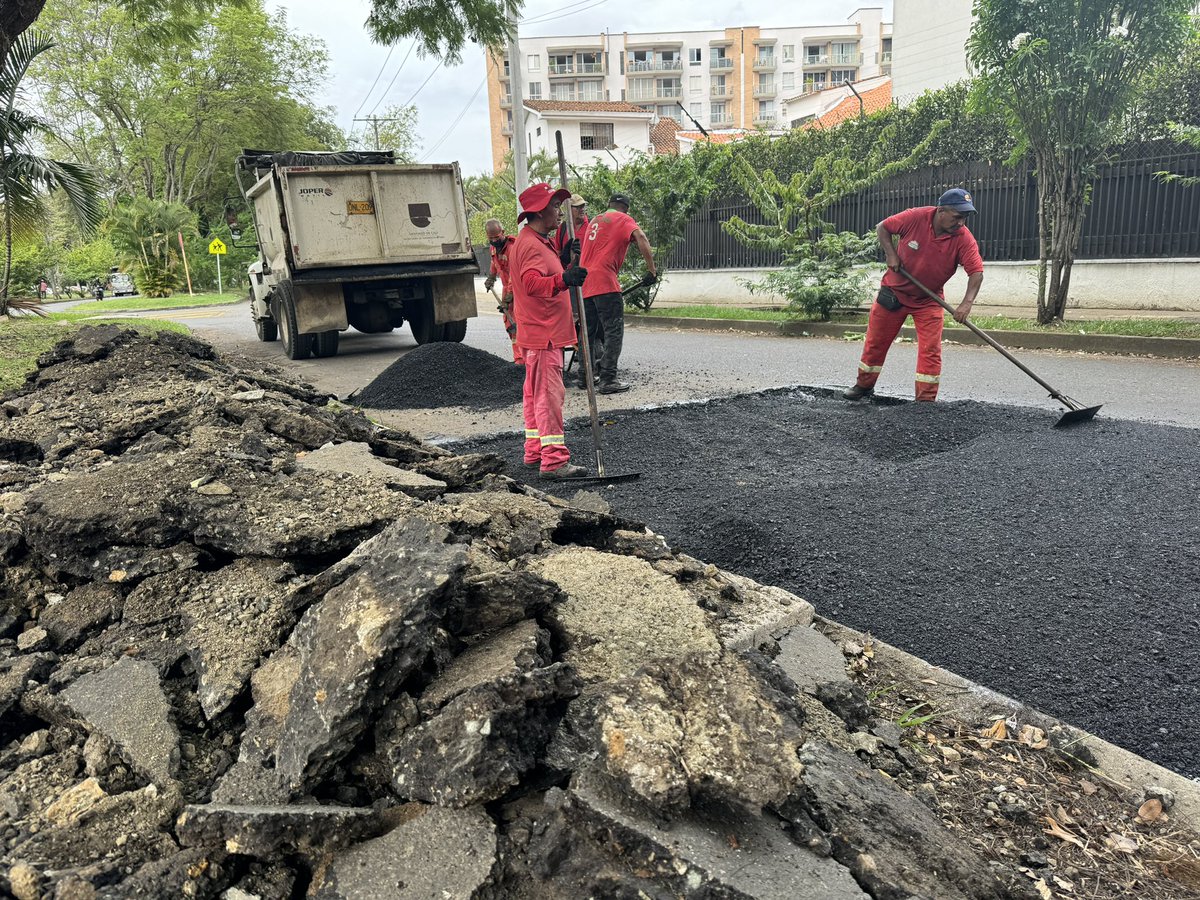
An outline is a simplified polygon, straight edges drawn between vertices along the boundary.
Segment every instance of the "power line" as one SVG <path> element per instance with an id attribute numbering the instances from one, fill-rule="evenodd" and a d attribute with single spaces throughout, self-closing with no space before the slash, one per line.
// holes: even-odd
<path id="1" fill-rule="evenodd" d="M 553 16 L 545 16 L 523 21 L 522 24 L 539 24 L 559 19 L 577 15 L 607 2 L 607 0 L 594 0 L 596 1 L 579 9 Z"/>
<path id="2" fill-rule="evenodd" d="M 590 4 L 597 5 L 602 2 L 606 2 L 606 0 L 575 0 L 577 1 L 521 20 L 521 24 L 533 24 L 543 20 L 547 20 L 557 14 L 577 7 L 586 6 Z"/>
<path id="3" fill-rule="evenodd" d="M 395 49 L 395 44 L 392 44 L 389 48 L 388 52 L 371 86 L 365 96 L 359 107 L 355 112 L 352 118 L 356 118 L 371 95 L 378 83 Z"/>
<path id="4" fill-rule="evenodd" d="M 403 69 L 417 43 L 415 38 L 410 45 L 399 67 L 396 71 L 388 85 L 368 115 L 373 115 L 383 101 L 388 95 L 398 76 Z"/>
<path id="5" fill-rule="evenodd" d="M 426 85 L 437 71 L 442 67 L 442 60 L 439 60 L 439 62 L 417 89 L 403 105 L 408 107 Z"/>
<path id="6" fill-rule="evenodd" d="M 426 153 L 422 158 L 423 162 L 429 159 L 449 137 L 454 131 L 479 95 L 486 83 L 486 76 L 480 83 L 474 93 L 446 131 L 442 136 Z"/>

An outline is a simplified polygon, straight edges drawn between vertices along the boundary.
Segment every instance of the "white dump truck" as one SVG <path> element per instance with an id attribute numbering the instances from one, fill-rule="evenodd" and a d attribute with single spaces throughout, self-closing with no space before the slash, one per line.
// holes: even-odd
<path id="1" fill-rule="evenodd" d="M 252 314 L 260 341 L 281 339 L 285 354 L 293 360 L 336 355 L 340 332 L 350 327 L 365 333 L 389 332 L 407 322 L 418 343 L 464 340 L 468 318 L 476 316 L 475 277 L 479 271 L 469 235 L 459 164 L 398 165 L 391 152 L 284 152 L 246 150 L 238 157 L 236 169 L 240 189 L 253 214 L 259 257 L 248 269 Z"/>

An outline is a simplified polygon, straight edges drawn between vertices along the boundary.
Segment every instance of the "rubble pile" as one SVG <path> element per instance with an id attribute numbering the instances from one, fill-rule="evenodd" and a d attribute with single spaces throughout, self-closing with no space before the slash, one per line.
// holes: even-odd
<path id="1" fill-rule="evenodd" d="M 359 406 L 380 410 L 431 409 L 462 407 L 478 410 L 495 410 L 521 403 L 525 369 L 492 353 L 460 343 L 438 342 L 419 346 L 399 358 L 368 384 L 351 395 L 350 401 Z"/>
<path id="2" fill-rule="evenodd" d="M 238 367 L 191 338 L 93 327 L 48 354 L 23 388 L 0 401 L 0 889 L 22 900 L 131 897 L 352 898 L 1003 898 L 1024 895 L 1013 872 L 985 861 L 878 768 L 920 769 L 920 762 L 895 739 L 865 764 L 852 734 L 896 727 L 864 718 L 865 697 L 827 657 L 838 649 L 810 627 L 814 611 L 805 601 L 678 554 L 640 524 L 620 519 L 596 496 L 556 500 L 503 475 L 493 455 L 457 456 L 371 422 L 276 374 Z M 781 655 L 777 639 L 802 635 Z"/>

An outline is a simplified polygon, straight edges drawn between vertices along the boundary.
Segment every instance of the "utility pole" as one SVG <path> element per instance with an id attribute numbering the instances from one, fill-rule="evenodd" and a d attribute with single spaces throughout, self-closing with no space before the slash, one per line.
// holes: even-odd
<path id="1" fill-rule="evenodd" d="M 374 134 L 374 150 L 378 151 L 382 149 L 380 146 L 380 138 L 379 127 L 380 123 L 397 122 L 406 121 L 400 117 L 386 118 L 382 118 L 375 116 L 364 117 L 351 120 L 355 123 L 362 122 L 369 123 L 373 126 Z"/>
<path id="2" fill-rule="evenodd" d="M 520 53 L 517 16 L 515 12 L 510 14 L 510 37 L 508 46 L 509 68 L 509 78 L 512 100 L 513 128 L 512 141 L 515 187 L 518 197 L 528 186 L 528 172 L 523 100 L 523 88 L 520 63 L 521 58 Z"/>

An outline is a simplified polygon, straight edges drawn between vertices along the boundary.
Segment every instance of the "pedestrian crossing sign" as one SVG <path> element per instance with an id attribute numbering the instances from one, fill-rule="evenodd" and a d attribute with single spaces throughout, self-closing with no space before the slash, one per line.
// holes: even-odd
<path id="1" fill-rule="evenodd" d="M 214 238 L 209 246 L 208 251 L 211 255 L 225 255 L 227 251 L 226 245 L 218 238 Z"/>

